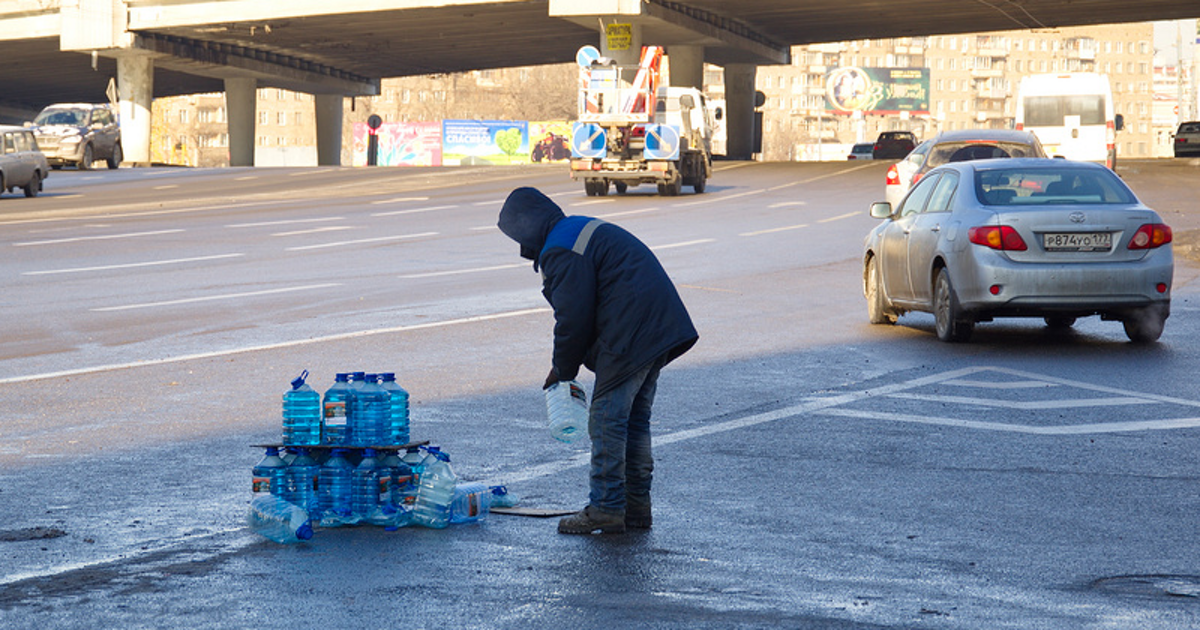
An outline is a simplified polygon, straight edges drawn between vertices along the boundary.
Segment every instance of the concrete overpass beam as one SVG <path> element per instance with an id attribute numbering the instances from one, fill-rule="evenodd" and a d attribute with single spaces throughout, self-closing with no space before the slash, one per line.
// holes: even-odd
<path id="1" fill-rule="evenodd" d="M 727 147 L 726 154 L 731 159 L 752 159 L 754 145 L 755 97 L 755 79 L 757 66 L 752 64 L 727 64 L 724 69 L 725 79 Z"/>
<path id="2" fill-rule="evenodd" d="M 253 166 L 255 156 L 257 82 L 255 78 L 224 78 L 229 138 L 230 166 Z"/>
<path id="3" fill-rule="evenodd" d="M 151 162 L 151 115 L 154 90 L 153 73 L 154 68 L 153 59 L 148 55 L 134 50 L 117 56 L 117 78 L 119 101 L 118 107 L 121 133 L 121 145 L 125 161 L 140 166 L 149 166 Z"/>
<path id="4" fill-rule="evenodd" d="M 690 87 L 703 90 L 703 85 L 704 46 L 672 45 L 667 47 L 670 85 L 678 87 Z"/>
<path id="5" fill-rule="evenodd" d="M 630 21 L 623 16 L 600 17 L 600 51 L 602 56 L 613 59 L 620 65 L 631 65 L 635 66 L 640 63 L 641 51 L 643 45 L 641 24 Z"/>
<path id="6" fill-rule="evenodd" d="M 318 165 L 323 166 L 341 166 L 342 133 L 344 99 L 341 95 L 323 94 L 316 94 L 315 101 Z"/>

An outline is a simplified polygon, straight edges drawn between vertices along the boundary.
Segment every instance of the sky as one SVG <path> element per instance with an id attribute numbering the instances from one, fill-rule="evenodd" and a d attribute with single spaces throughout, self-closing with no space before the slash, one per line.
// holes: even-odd
<path id="1" fill-rule="evenodd" d="M 1159 56 L 1169 65 L 1173 65 L 1177 57 L 1178 41 L 1181 32 L 1183 37 L 1183 56 L 1185 63 L 1191 60 L 1195 47 L 1194 42 L 1197 37 L 1196 20 L 1192 19 L 1183 20 L 1161 21 L 1154 23 L 1154 44 Z"/>

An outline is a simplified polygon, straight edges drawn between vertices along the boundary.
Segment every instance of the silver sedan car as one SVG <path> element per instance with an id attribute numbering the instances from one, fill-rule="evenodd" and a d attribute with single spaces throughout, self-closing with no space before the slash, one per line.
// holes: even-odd
<path id="1" fill-rule="evenodd" d="M 1159 339 L 1170 310 L 1170 292 L 1173 275 L 1172 232 L 1159 215 L 1143 204 L 1113 172 L 1098 164 L 1034 158 L 972 161 L 943 165 L 923 177 L 895 209 L 885 202 L 873 204 L 870 215 L 884 221 L 865 237 L 863 284 L 871 323 L 890 324 L 908 310 L 934 313 L 937 336 L 944 341 L 968 341 L 975 324 L 999 317 L 1042 317 L 1050 328 L 1068 328 L 1080 317 L 1098 315 L 1105 320 L 1121 321 L 1130 340 L 1147 343 Z"/>

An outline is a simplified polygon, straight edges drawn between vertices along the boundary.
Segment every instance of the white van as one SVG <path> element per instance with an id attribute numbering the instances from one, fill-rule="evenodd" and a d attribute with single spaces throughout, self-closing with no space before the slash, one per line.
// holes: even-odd
<path id="1" fill-rule="evenodd" d="M 1123 117 L 1114 113 L 1112 93 L 1107 76 L 1093 73 L 1033 74 L 1022 79 L 1018 94 L 1016 114 L 1016 129 L 1034 132 L 1048 156 L 1084 161 L 1102 162 L 1111 169 L 1115 168 L 1116 158 L 1115 134 L 1123 128 Z"/>

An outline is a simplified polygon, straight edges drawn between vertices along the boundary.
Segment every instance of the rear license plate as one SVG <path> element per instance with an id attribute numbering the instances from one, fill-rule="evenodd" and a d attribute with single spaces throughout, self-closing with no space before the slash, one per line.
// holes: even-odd
<path id="1" fill-rule="evenodd" d="M 1112 249 L 1112 232 L 1094 232 L 1092 233 L 1049 233 L 1043 234 L 1043 246 L 1046 251 L 1108 251 Z"/>

